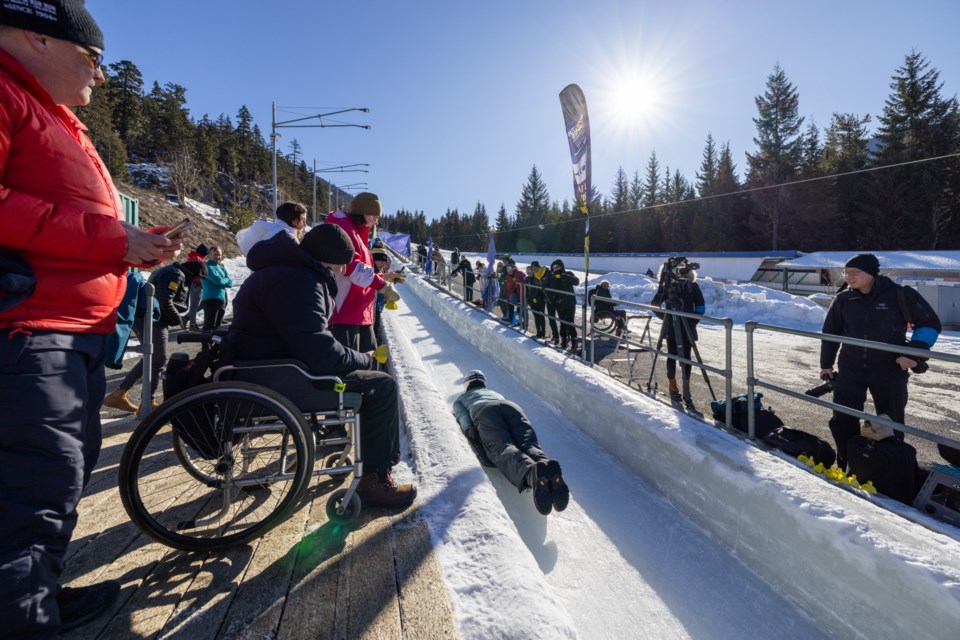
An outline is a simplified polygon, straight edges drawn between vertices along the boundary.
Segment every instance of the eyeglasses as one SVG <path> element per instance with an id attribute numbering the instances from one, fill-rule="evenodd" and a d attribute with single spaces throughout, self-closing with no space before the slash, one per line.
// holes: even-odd
<path id="1" fill-rule="evenodd" d="M 95 71 L 101 67 L 103 59 L 103 54 L 95 51 L 91 48 L 85 45 L 80 45 L 84 50 L 84 54 L 87 59 L 89 66 Z"/>

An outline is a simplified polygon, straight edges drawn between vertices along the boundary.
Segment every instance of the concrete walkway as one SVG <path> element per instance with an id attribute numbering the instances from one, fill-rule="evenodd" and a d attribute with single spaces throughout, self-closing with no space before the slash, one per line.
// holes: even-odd
<path id="1" fill-rule="evenodd" d="M 79 505 L 79 524 L 68 550 L 63 585 L 81 586 L 107 579 L 119 580 L 123 587 L 119 601 L 109 613 L 61 637 L 70 639 L 175 638 L 318 638 L 345 639 L 366 638 L 429 639 L 457 638 L 457 626 L 430 539 L 430 534 L 416 504 L 402 513 L 367 507 L 349 528 L 328 522 L 325 511 L 326 495 L 341 482 L 327 477 L 315 479 L 307 496 L 290 517 L 259 540 L 226 551 L 206 554 L 188 553 L 165 547 L 141 533 L 131 522 L 122 506 L 117 485 L 119 459 L 136 422 L 118 420 L 120 413 L 104 411 L 104 441 L 100 461 Z M 124 374 L 108 370 L 108 391 L 114 388 Z M 171 342 L 170 351 L 191 351 Z M 140 386 L 136 386 L 130 398 L 139 398 Z M 127 368 L 137 362 L 129 358 Z"/>

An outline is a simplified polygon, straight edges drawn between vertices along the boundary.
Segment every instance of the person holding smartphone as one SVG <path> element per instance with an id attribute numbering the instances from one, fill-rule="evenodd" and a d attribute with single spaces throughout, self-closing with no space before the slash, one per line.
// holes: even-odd
<path id="1" fill-rule="evenodd" d="M 32 275 L 32 289 L 15 304 L 3 304 L 10 296 L 0 294 L 0 479 L 0 628 L 5 637 L 52 637 L 106 611 L 121 591 L 118 581 L 105 581 L 77 588 L 60 587 L 66 549 L 77 523 L 77 504 L 97 462 L 101 444 L 100 406 L 105 394 L 104 339 L 115 330 L 117 306 L 125 292 L 127 268 L 173 258 L 181 251 L 186 231 L 169 238 L 126 224 L 120 197 L 107 168 L 71 107 L 88 105 L 93 90 L 106 81 L 101 67 L 105 37 L 82 0 L 59 0 L 55 2 L 0 2 L 0 230 L 0 252 L 23 261 Z"/>

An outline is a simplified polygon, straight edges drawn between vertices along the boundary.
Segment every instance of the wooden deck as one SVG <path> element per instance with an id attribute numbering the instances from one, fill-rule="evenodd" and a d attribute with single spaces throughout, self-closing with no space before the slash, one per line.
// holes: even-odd
<path id="1" fill-rule="evenodd" d="M 349 528 L 328 522 L 325 511 L 326 497 L 334 481 L 314 478 L 310 491 L 291 517 L 257 541 L 222 552 L 193 554 L 167 548 L 141 533 L 130 521 L 120 501 L 117 483 L 119 458 L 136 423 L 105 423 L 103 448 L 97 468 L 79 506 L 79 524 L 68 550 L 63 585 L 81 586 L 107 579 L 119 580 L 123 586 L 120 599 L 110 612 L 82 627 L 61 636 L 68 639 L 183 638 L 194 640 L 221 638 L 376 638 L 435 639 L 457 638 L 457 627 L 425 522 L 416 504 L 400 514 L 367 507 Z M 123 372 L 108 372 L 108 390 L 116 386 Z M 104 412 L 105 421 L 118 415 Z M 130 396 L 139 397 L 139 385 Z M 171 350 L 184 350 L 171 343 Z"/>

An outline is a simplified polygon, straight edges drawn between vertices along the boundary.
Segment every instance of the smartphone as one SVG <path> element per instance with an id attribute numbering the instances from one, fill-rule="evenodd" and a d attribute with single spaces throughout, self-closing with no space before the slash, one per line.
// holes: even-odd
<path id="1" fill-rule="evenodd" d="M 185 217 L 184 219 L 163 233 L 164 237 L 170 238 L 176 236 L 185 230 L 192 228 L 193 224 L 191 220 Z"/>
<path id="2" fill-rule="evenodd" d="M 397 271 L 397 273 L 403 273 L 405 269 L 405 265 L 402 265 Z"/>

